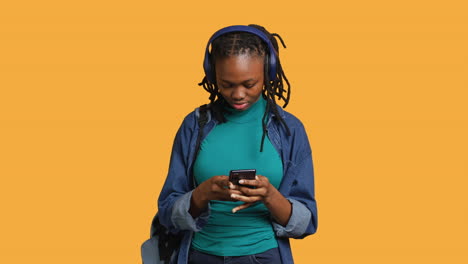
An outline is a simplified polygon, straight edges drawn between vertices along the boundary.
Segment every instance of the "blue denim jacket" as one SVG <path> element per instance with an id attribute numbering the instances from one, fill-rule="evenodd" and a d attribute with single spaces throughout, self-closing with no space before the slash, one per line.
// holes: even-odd
<path id="1" fill-rule="evenodd" d="M 304 128 L 301 122 L 291 114 L 278 107 L 278 112 L 289 127 L 291 133 L 289 137 L 284 127 L 275 117 L 273 113 L 270 114 L 267 124 L 267 131 L 269 139 L 280 155 L 283 162 L 283 178 L 279 188 L 280 193 L 292 203 L 292 214 L 286 226 L 279 225 L 272 218 L 272 223 L 278 242 L 282 263 L 286 264 L 294 262 L 288 238 L 303 238 L 317 231 L 317 209 L 314 191 L 314 178 L 311 148 Z M 172 232 L 183 232 L 183 238 L 180 246 L 176 263 L 183 264 L 187 263 L 193 232 L 200 231 L 207 222 L 210 215 L 210 206 L 198 217 L 194 219 L 189 213 L 191 196 L 194 188 L 193 169 L 198 131 L 198 124 L 199 108 L 186 116 L 176 135 L 173 146 L 168 174 L 158 200 L 158 211 L 160 222 Z M 217 125 L 217 121 L 208 115 L 208 121 L 204 128 L 203 137 L 207 136 L 212 129 Z"/>

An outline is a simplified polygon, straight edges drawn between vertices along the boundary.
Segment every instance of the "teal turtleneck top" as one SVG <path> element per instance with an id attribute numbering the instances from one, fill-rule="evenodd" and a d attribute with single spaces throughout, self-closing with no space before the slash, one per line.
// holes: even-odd
<path id="1" fill-rule="evenodd" d="M 262 125 L 262 119 L 266 106 L 266 100 L 261 96 L 257 102 L 244 111 L 240 111 L 230 108 L 225 115 L 227 122 L 219 124 L 210 132 L 201 144 L 200 151 L 194 165 L 194 177 L 198 184 L 216 175 L 229 175 L 230 170 L 239 169 L 257 169 L 257 175 L 266 176 L 274 187 L 278 188 L 283 176 L 283 168 L 280 155 L 266 136 L 262 153 L 260 150 L 261 139 L 263 134 Z M 192 248 L 205 253 L 221 256 L 237 256 L 257 254 L 278 246 L 272 226 L 270 213 L 262 202 L 258 202 L 248 208 L 232 213 L 233 208 L 244 203 L 240 202 L 220 201 L 215 200 L 210 201 L 211 213 L 208 222 L 201 231 L 195 233 L 192 242 Z"/>

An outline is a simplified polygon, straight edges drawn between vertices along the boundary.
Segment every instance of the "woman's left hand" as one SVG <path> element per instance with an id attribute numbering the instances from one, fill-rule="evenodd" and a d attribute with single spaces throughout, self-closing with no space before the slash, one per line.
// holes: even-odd
<path id="1" fill-rule="evenodd" d="M 231 183 L 229 187 L 230 189 L 234 189 L 241 192 L 238 194 L 231 194 L 231 198 L 245 203 L 236 207 L 232 211 L 234 214 L 238 211 L 249 207 L 256 202 L 261 201 L 264 203 L 277 223 L 286 226 L 289 221 L 292 211 L 292 205 L 269 181 L 267 177 L 257 175 L 255 180 L 240 180 L 239 183 L 243 185 L 247 185 L 256 187 L 255 189 L 242 186 L 235 185 Z"/>
<path id="2" fill-rule="evenodd" d="M 263 176 L 257 175 L 255 180 L 240 180 L 239 183 L 243 185 L 247 185 L 257 188 L 252 188 L 236 185 L 231 184 L 229 188 L 239 190 L 242 194 L 232 194 L 231 198 L 241 201 L 246 202 L 238 207 L 233 208 L 232 212 L 234 213 L 240 210 L 247 208 L 253 204 L 258 201 L 267 202 L 276 189 L 274 186 L 272 186 L 267 177 Z"/>

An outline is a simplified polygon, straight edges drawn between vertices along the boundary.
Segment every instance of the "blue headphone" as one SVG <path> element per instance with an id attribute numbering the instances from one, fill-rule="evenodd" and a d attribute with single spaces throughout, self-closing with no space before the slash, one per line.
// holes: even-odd
<path id="1" fill-rule="evenodd" d="M 216 82 L 216 78 L 213 67 L 210 60 L 211 55 L 209 51 L 210 46 L 212 43 L 212 41 L 222 35 L 233 32 L 247 32 L 255 35 L 262 39 L 266 43 L 268 47 L 267 55 L 266 61 L 268 69 L 269 80 L 276 80 L 278 55 L 273 45 L 268 37 L 265 33 L 258 29 L 253 27 L 240 25 L 236 25 L 223 28 L 214 33 L 212 37 L 210 38 L 206 47 L 205 55 L 203 65 L 206 76 L 209 82 L 214 83 Z"/>

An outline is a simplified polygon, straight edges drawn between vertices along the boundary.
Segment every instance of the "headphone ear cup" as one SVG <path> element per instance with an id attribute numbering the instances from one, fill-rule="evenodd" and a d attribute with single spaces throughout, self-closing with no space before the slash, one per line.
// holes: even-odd
<path id="1" fill-rule="evenodd" d="M 270 75 L 270 61 L 268 52 L 265 56 L 264 65 L 265 68 L 264 73 L 265 76 L 263 77 L 265 78 L 264 83 L 266 84 L 271 80 Z"/>
<path id="2" fill-rule="evenodd" d="M 276 80 L 277 68 L 277 62 L 276 51 L 270 49 L 269 51 L 268 60 L 269 70 L 268 74 L 269 74 L 270 81 L 272 81 Z M 272 45 L 269 47 L 272 48 Z"/>
<path id="3" fill-rule="evenodd" d="M 207 52 L 206 52 L 203 64 L 204 69 L 207 80 L 211 83 L 214 83 L 215 81 L 214 70 L 213 66 L 211 62 L 211 55 Z"/>

